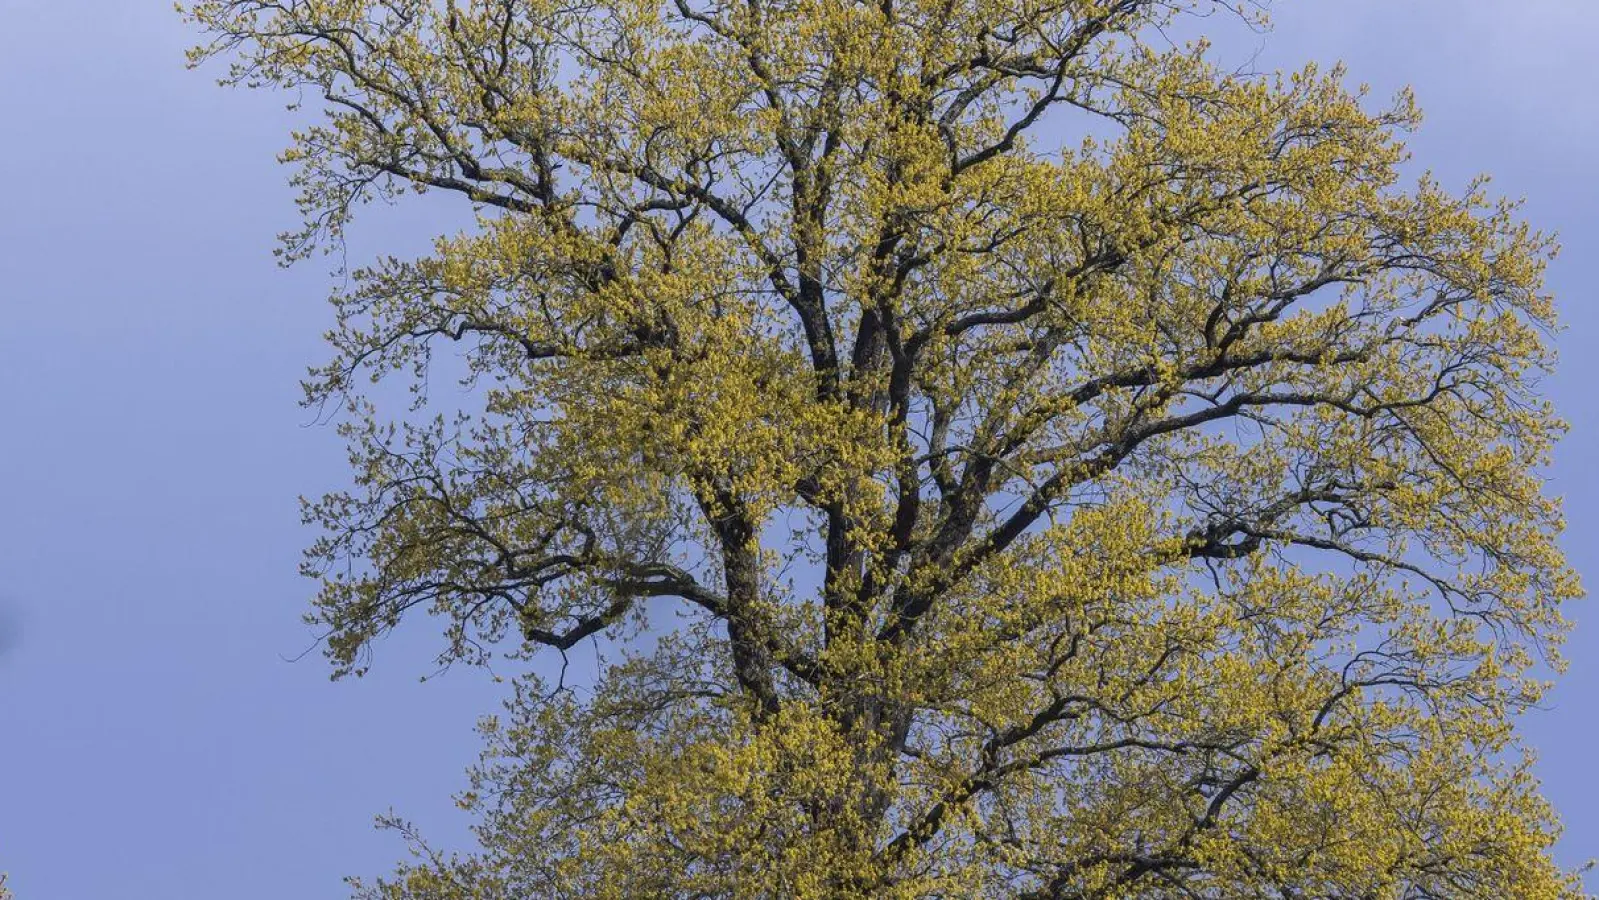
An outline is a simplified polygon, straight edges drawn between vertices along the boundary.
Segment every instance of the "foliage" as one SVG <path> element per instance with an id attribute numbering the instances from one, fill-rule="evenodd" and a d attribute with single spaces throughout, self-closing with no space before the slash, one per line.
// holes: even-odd
<path id="1" fill-rule="evenodd" d="M 607 661 L 593 685 L 523 677 L 464 801 L 481 815 L 481 852 L 451 859 L 428 852 L 362 896 L 412 900 L 473 897 L 1566 898 L 1581 891 L 1547 856 L 1556 831 L 1511 724 L 1543 691 L 1533 667 L 1552 662 L 1577 585 L 1555 544 L 1561 514 L 1536 475 L 1562 425 L 1537 394 L 1555 314 L 1540 282 L 1552 245 L 1476 182 L 1459 191 L 1399 175 L 1417 112 L 1408 94 L 1377 106 L 1335 69 L 1262 76 L 1219 69 L 1204 46 L 1163 40 L 1195 15 L 1255 12 L 1187 0 L 200 0 L 185 11 L 211 38 L 193 57 L 231 59 L 230 83 L 291 89 L 329 112 L 288 149 L 308 225 L 284 242 L 289 260 L 336 243 L 357 207 L 413 189 L 464 196 L 479 226 L 441 238 L 426 258 L 378 260 L 335 296 L 334 358 L 308 384 L 310 404 L 345 403 L 356 486 L 307 507 L 324 532 L 307 565 L 323 584 L 314 612 L 340 674 L 364 670 L 372 643 L 410 613 L 429 611 L 447 625 L 442 662 L 486 662 L 497 646 L 565 653 L 583 644 Z M 423 422 L 379 407 L 369 380 L 425 386 L 434 351 L 462 352 L 483 408 Z"/>

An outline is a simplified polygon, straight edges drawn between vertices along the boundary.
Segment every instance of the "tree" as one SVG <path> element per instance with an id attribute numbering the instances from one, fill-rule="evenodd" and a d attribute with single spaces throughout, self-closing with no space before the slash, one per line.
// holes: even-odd
<path id="1" fill-rule="evenodd" d="M 1270 76 L 1222 71 L 1204 46 L 1163 38 L 1208 13 L 1257 11 L 1193 0 L 200 0 L 185 11 L 210 37 L 193 59 L 229 58 L 228 83 L 285 88 L 326 107 L 288 150 L 307 223 L 283 245 L 290 261 L 336 243 L 359 205 L 413 190 L 461 196 L 478 225 L 438 239 L 430 256 L 376 261 L 335 294 L 334 358 L 307 385 L 310 404 L 344 404 L 356 484 L 307 507 L 322 533 L 307 562 L 322 586 L 312 614 L 339 674 L 363 671 L 374 642 L 405 618 L 429 611 L 445 624 L 444 664 L 584 651 L 602 664 L 592 684 L 523 675 L 465 800 L 481 817 L 481 850 L 463 858 L 429 854 L 363 893 L 371 897 L 1559 898 L 1582 891 L 1547 855 L 1558 826 L 1535 786 L 1512 722 L 1538 699 L 1579 586 L 1555 544 L 1561 516 L 1537 474 L 1562 426 L 1537 392 L 1555 316 L 1540 279 L 1553 245 L 1477 182 L 1457 191 L 1400 173 L 1417 112 L 1409 95 L 1375 105 L 1336 68 Z M 435 351 L 457 348 L 480 406 L 433 418 L 388 410 L 369 380 L 425 387 Z"/>

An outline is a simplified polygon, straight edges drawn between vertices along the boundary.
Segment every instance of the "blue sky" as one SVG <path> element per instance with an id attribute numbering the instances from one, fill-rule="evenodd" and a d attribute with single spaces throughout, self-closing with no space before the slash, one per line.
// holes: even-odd
<path id="1" fill-rule="evenodd" d="M 298 620 L 309 586 L 294 573 L 304 533 L 295 497 L 340 484 L 344 457 L 336 436 L 296 406 L 299 376 L 321 356 L 328 268 L 315 261 L 285 273 L 271 261 L 272 234 L 295 224 L 284 172 L 272 160 L 291 123 L 280 96 L 223 91 L 181 65 L 188 37 L 167 3 L 120 0 L 0 0 L 0 485 L 0 862 L 22 900 L 342 898 L 341 876 L 384 870 L 404 849 L 368 823 L 391 805 L 449 843 L 466 825 L 449 801 L 477 747 L 470 725 L 498 696 L 485 673 L 461 670 L 419 685 L 432 643 L 424 627 L 387 644 L 371 677 L 332 685 L 317 654 L 291 664 L 312 639 Z M 1599 313 L 1587 294 L 1599 278 L 1599 67 L 1583 61 L 1599 19 L 1599 4 L 1570 0 L 1296 0 L 1279 5 L 1278 31 L 1260 43 L 1260 68 L 1342 58 L 1381 95 L 1412 83 L 1429 115 L 1412 147 L 1450 185 L 1487 170 L 1501 193 L 1526 197 L 1528 218 L 1561 234 L 1567 249 L 1551 273 L 1564 310 L 1563 368 L 1548 388 L 1574 428 L 1551 475 L 1572 519 L 1567 545 L 1578 566 L 1599 580 L 1599 478 L 1593 467 L 1599 439 Z M 1599 616 L 1579 605 L 1571 668 L 1546 710 L 1525 721 L 1547 790 L 1568 821 L 1563 861 L 1599 856 L 1599 782 L 1591 758 L 1599 730 Z M 417 204 L 369 216 L 351 239 L 352 255 L 419 249 L 439 213 Z M 1253 39 L 1228 45 L 1229 54 L 1254 49 Z"/>

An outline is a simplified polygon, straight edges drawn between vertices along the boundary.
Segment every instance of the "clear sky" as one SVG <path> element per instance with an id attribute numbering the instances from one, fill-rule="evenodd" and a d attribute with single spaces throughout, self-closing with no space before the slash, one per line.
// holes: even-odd
<path id="1" fill-rule="evenodd" d="M 294 571 L 304 541 L 295 496 L 337 486 L 345 475 L 339 439 L 296 407 L 299 375 L 320 358 L 328 268 L 314 262 L 284 273 L 269 258 L 273 234 L 295 224 L 284 172 L 271 160 L 291 124 L 281 97 L 226 91 L 182 67 L 183 25 L 161 0 L 0 0 L 0 724 L 0 871 L 9 870 L 20 900 L 316 900 L 346 896 L 339 877 L 385 869 L 404 849 L 368 824 L 391 805 L 449 844 L 466 824 L 449 802 L 478 746 L 470 726 L 498 697 L 486 674 L 462 669 L 421 685 L 432 635 L 423 626 L 387 644 L 368 679 L 331 685 L 318 655 L 291 664 L 312 638 L 297 620 L 310 588 Z M 1455 186 L 1476 171 L 1494 172 L 1498 191 L 1527 198 L 1526 216 L 1561 235 L 1567 248 L 1551 275 L 1564 307 L 1563 368 L 1548 388 L 1573 427 L 1552 476 L 1572 519 L 1567 547 L 1591 584 L 1599 583 L 1599 312 L 1589 296 L 1599 277 L 1599 68 L 1589 61 L 1599 8 L 1592 0 L 1290 0 L 1279 5 L 1277 33 L 1260 40 L 1259 68 L 1341 58 L 1380 95 L 1412 83 L 1430 117 L 1412 144 L 1418 160 Z M 1599 853 L 1599 614 L 1579 605 L 1570 666 L 1548 709 L 1525 720 L 1547 791 L 1569 823 L 1561 858 L 1571 865 Z M 418 205 L 371 214 L 353 235 L 351 254 L 412 251 L 439 222 L 438 210 Z"/>

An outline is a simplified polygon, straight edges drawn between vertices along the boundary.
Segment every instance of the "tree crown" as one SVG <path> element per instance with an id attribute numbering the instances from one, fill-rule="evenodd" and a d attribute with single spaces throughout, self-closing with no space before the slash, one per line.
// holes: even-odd
<path id="1" fill-rule="evenodd" d="M 460 195 L 478 211 L 478 227 L 439 238 L 430 256 L 375 262 L 335 296 L 334 358 L 308 382 L 309 403 L 345 403 L 356 487 L 307 506 L 323 533 L 307 560 L 322 586 L 313 614 L 339 672 L 361 671 L 374 640 L 417 609 L 447 624 L 443 661 L 481 661 L 510 635 L 524 652 L 611 647 L 595 684 L 524 677 L 467 798 L 483 815 L 481 855 L 425 859 L 366 891 L 381 897 L 1573 897 L 1580 888 L 1547 859 L 1556 826 L 1521 760 L 1510 721 L 1540 695 L 1533 665 L 1557 660 L 1562 604 L 1580 592 L 1555 543 L 1561 515 L 1536 474 L 1562 426 L 1536 391 L 1555 314 L 1540 280 L 1553 245 L 1477 182 L 1458 192 L 1400 175 L 1417 110 L 1408 94 L 1377 108 L 1335 68 L 1267 76 L 1221 70 L 1202 43 L 1171 45 L 1162 29 L 1227 4 L 1170 0 L 198 0 L 186 12 L 213 37 L 194 57 L 228 56 L 232 83 L 300 90 L 327 110 L 288 150 L 307 223 L 283 245 L 290 260 L 337 239 L 359 205 L 411 189 Z M 425 384 L 433 352 L 460 347 L 482 406 L 426 421 L 387 413 L 360 391 L 369 379 Z"/>

